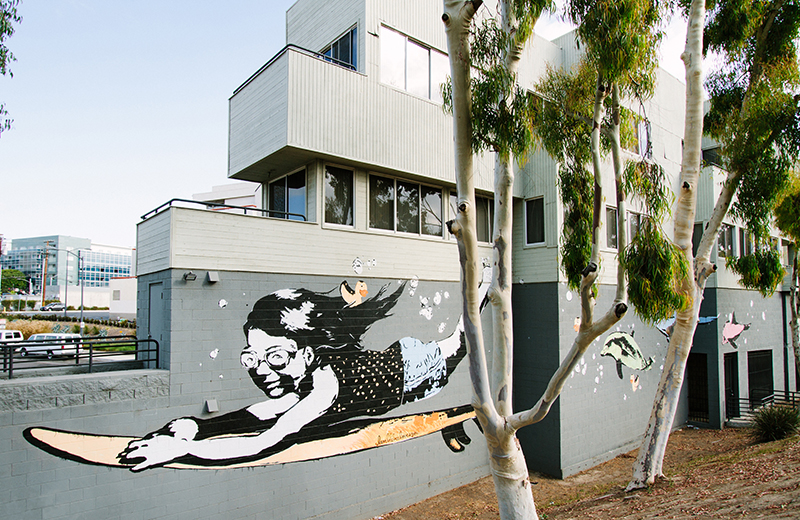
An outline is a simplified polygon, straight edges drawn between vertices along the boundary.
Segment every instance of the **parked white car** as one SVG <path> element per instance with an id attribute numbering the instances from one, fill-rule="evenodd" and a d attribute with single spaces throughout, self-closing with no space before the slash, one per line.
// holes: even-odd
<path id="1" fill-rule="evenodd" d="M 80 334 L 63 333 L 40 333 L 31 335 L 25 343 L 25 344 L 17 349 L 21 356 L 34 355 L 46 355 L 49 360 L 56 356 L 75 356 L 81 344 L 81 338 Z"/>
<path id="2" fill-rule="evenodd" d="M 0 343 L 19 342 L 25 340 L 21 332 L 22 331 L 15 330 L 0 330 Z"/>

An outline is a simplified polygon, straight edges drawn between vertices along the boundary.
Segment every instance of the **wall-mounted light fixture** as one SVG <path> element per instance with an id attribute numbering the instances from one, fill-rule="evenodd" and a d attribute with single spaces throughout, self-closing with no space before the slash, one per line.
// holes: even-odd
<path id="1" fill-rule="evenodd" d="M 220 281 L 220 279 L 219 272 L 215 271 L 208 271 L 207 274 L 207 279 L 208 283 L 216 283 Z"/>
<path id="2" fill-rule="evenodd" d="M 197 275 L 191 271 L 184 273 L 183 277 L 185 281 L 194 281 L 197 279 Z"/>

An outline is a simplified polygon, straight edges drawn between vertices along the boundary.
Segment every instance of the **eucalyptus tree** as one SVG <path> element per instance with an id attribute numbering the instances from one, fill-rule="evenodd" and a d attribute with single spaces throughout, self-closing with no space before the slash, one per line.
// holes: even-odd
<path id="1" fill-rule="evenodd" d="M 704 0 L 693 0 L 689 9 L 686 47 L 682 56 L 686 69 L 686 109 L 680 191 L 676 204 L 674 241 L 694 270 L 677 280 L 679 287 L 691 296 L 691 305 L 677 314 L 651 416 L 628 488 L 633 489 L 649 485 L 662 474 L 663 459 L 677 404 L 707 278 L 718 268 L 710 262 L 711 250 L 727 213 L 745 224 L 756 237 L 757 247 L 753 256 L 743 256 L 727 265 L 741 275 L 741 284 L 770 295 L 782 278 L 778 254 L 768 246 L 767 233 L 773 207 L 800 150 L 797 98 L 798 86 L 797 42 L 800 11 L 793 0 L 726 0 L 709 2 L 708 22 Z M 701 138 L 704 125 L 707 134 L 719 141 L 727 175 L 711 216 L 703 232 L 695 256 L 692 252 L 692 236 L 696 204 L 696 192 L 701 164 Z M 717 52 L 724 61 L 723 67 L 709 76 L 707 86 L 711 96 L 711 107 L 703 122 L 702 75 L 703 51 Z"/>
<path id="2" fill-rule="evenodd" d="M 775 221 L 777 226 L 785 236 L 789 237 L 793 243 L 793 253 L 790 259 L 792 270 L 790 276 L 790 324 L 791 338 L 795 360 L 796 377 L 800 378 L 800 273 L 798 269 L 798 248 L 800 244 L 800 174 L 795 170 L 791 185 L 782 196 L 775 209 Z"/>
<path id="3" fill-rule="evenodd" d="M 565 214 L 561 243 L 561 261 L 569 287 L 581 291 L 582 317 L 576 343 L 583 349 L 622 318 L 627 310 L 629 295 L 637 312 L 649 321 L 655 321 L 684 304 L 684 298 L 673 290 L 672 278 L 682 267 L 675 249 L 665 237 L 660 225 L 667 215 L 669 203 L 664 171 L 647 157 L 625 156 L 623 144 L 631 144 L 635 139 L 638 117 L 621 105 L 623 97 L 640 103 L 652 94 L 655 86 L 656 53 L 660 38 L 658 27 L 662 14 L 658 5 L 646 0 L 588 2 L 577 0 L 567 5 L 568 16 L 578 26 L 577 33 L 584 52 L 582 59 L 570 70 L 550 69 L 536 87 L 541 103 L 534 119 L 536 132 L 544 148 L 551 156 L 561 159 L 559 167 L 559 190 Z M 602 319 L 594 323 L 595 291 L 594 284 L 599 274 L 601 217 L 606 212 L 601 161 L 610 153 L 614 173 L 617 221 L 605 223 L 616 226 L 619 251 L 615 299 Z M 629 243 L 626 221 L 628 194 L 641 196 L 650 216 Z M 635 275 L 626 280 L 629 270 Z"/>
<path id="4" fill-rule="evenodd" d="M 527 125 L 529 104 L 516 88 L 516 70 L 525 41 L 530 37 L 536 20 L 547 4 L 539 1 L 505 0 L 500 1 L 501 25 L 491 22 L 480 30 L 476 46 L 484 51 L 476 53 L 477 59 L 474 64 L 470 53 L 471 26 L 483 0 L 443 0 L 444 10 L 442 17 L 446 29 L 451 78 L 446 98 L 453 115 L 455 159 L 458 198 L 456 218 L 448 223 L 448 228 L 457 238 L 461 271 L 465 333 L 473 392 L 472 402 L 487 442 L 490 464 L 502 519 L 523 519 L 538 518 L 529 483 L 526 463 L 515 434 L 523 419 L 511 411 L 512 336 L 510 298 L 511 274 L 511 190 L 513 184 L 513 154 L 524 152 L 530 139 Z M 493 308 L 495 354 L 490 378 L 480 319 L 478 289 L 482 267 L 477 248 L 473 167 L 473 150 L 489 147 L 496 152 L 495 208 L 493 281 L 488 294 Z M 481 68 L 479 78 L 470 78 L 473 64 Z M 473 109 L 481 114 L 473 118 Z"/>
<path id="5" fill-rule="evenodd" d="M 0 75 L 14 77 L 8 65 L 16 59 L 5 44 L 6 39 L 13 35 L 14 31 L 13 24 L 21 22 L 21 18 L 17 11 L 19 0 L 0 0 Z M 4 130 L 10 129 L 13 120 L 9 119 L 7 111 L 2 103 L 0 103 L 0 136 Z"/>
<path id="6" fill-rule="evenodd" d="M 584 312 L 580 331 L 570 351 L 552 377 L 544 393 L 532 409 L 514 413 L 511 407 L 513 337 L 510 299 L 511 281 L 511 243 L 513 168 L 514 160 L 527 156 L 534 139 L 533 121 L 540 110 L 538 99 L 523 92 L 517 84 L 516 72 L 521 53 L 541 12 L 550 7 L 549 2 L 540 0 L 504 0 L 499 2 L 499 21 L 490 18 L 472 31 L 472 24 L 482 1 L 445 0 L 443 18 L 446 28 L 451 70 L 451 80 L 445 98 L 454 120 L 455 159 L 458 196 L 457 217 L 447 225 L 457 239 L 462 272 L 465 331 L 473 390 L 473 404 L 488 445 L 490 462 L 502 518 L 537 518 L 527 475 L 527 467 L 515 435 L 519 428 L 541 421 L 559 395 L 569 374 L 592 341 L 619 320 L 627 310 L 624 287 L 619 290 L 612 308 L 596 323 L 593 317 L 594 287 L 599 265 L 598 219 L 593 229 L 593 257 L 583 259 L 581 289 Z M 616 37 L 597 53 L 597 68 L 602 71 L 595 92 L 598 99 L 595 120 L 599 129 L 604 99 L 610 99 L 611 140 L 617 178 L 621 180 L 620 139 L 620 84 L 629 85 L 628 78 L 636 76 L 640 85 L 647 83 L 655 62 L 654 54 L 642 57 L 643 47 L 652 53 L 658 37 L 652 32 L 640 38 Z M 489 297 L 493 310 L 493 363 L 490 377 L 479 316 L 478 285 L 481 267 L 477 252 L 474 187 L 472 165 L 473 153 L 489 149 L 495 153 L 495 218 L 493 240 L 493 274 Z M 618 31 L 639 34 L 642 27 L 651 27 L 656 20 L 654 5 L 630 0 L 623 9 L 616 8 L 613 2 L 604 2 L 605 15 L 589 16 L 597 25 L 586 33 L 602 33 L 604 24 L 612 23 Z M 591 130 L 595 161 L 599 169 L 600 132 Z M 594 193 L 597 200 L 602 200 L 602 183 L 597 179 Z M 650 67 L 649 72 L 639 75 L 638 67 Z M 635 75 L 625 71 L 625 66 L 637 68 Z M 594 15 L 587 3 L 582 9 Z M 608 62 L 603 59 L 601 52 L 607 52 Z M 624 216 L 624 196 L 620 213 Z"/>

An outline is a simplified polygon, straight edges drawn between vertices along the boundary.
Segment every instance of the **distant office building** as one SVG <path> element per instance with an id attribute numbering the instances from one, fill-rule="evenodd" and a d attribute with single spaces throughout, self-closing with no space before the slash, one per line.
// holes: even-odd
<path id="1" fill-rule="evenodd" d="M 83 285 L 84 305 L 108 307 L 110 299 L 109 281 L 114 278 L 129 277 L 134 274 L 132 270 L 133 249 L 129 248 L 94 244 L 88 239 L 59 235 L 14 239 L 0 259 L 3 269 L 15 269 L 23 272 L 28 280 L 30 293 L 41 296 L 43 285 L 45 289 L 45 298 L 49 300 L 57 299 L 70 305 L 78 306 L 78 289 Z"/>

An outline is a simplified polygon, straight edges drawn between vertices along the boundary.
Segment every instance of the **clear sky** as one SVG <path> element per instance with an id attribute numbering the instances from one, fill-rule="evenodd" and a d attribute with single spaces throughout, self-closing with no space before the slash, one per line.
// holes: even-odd
<path id="1" fill-rule="evenodd" d="M 139 0 L 135 2 L 100 0 L 23 0 L 18 10 L 23 19 L 6 43 L 18 60 L 10 65 L 14 78 L 0 76 L 0 98 L 14 121 L 13 129 L 0 136 L 0 233 L 7 239 L 59 234 L 91 239 L 94 243 L 135 247 L 135 228 L 140 216 L 173 198 L 188 198 L 227 181 L 228 99 L 234 90 L 285 45 L 285 11 L 295 0 Z M 550 19 L 541 21 L 536 30 L 549 39 L 569 30 L 569 26 Z M 679 60 L 675 74 L 682 78 Z"/>

